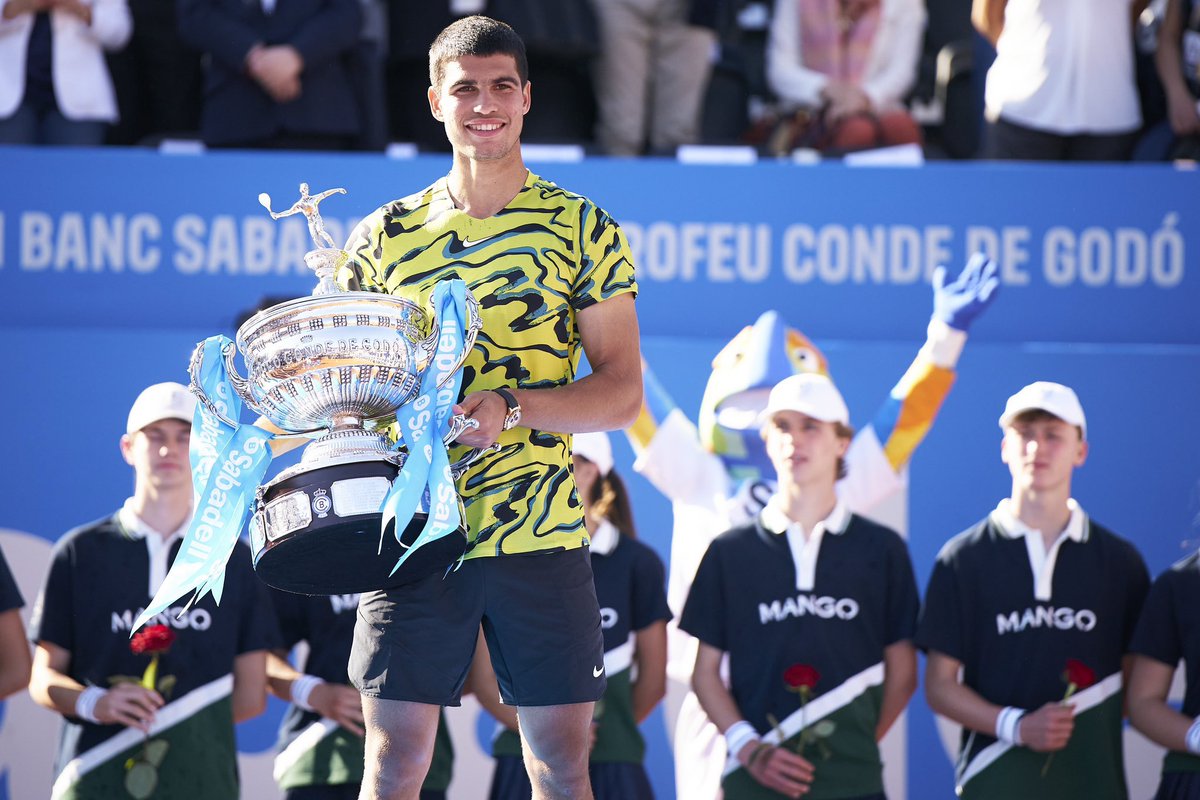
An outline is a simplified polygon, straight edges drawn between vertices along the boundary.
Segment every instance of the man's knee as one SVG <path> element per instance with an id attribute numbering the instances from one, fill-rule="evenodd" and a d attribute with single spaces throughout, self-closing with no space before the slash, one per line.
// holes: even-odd
<path id="1" fill-rule="evenodd" d="M 525 763 L 532 783 L 536 787 L 535 797 L 589 797 L 588 759 L 592 703 L 568 706 L 519 709 Z"/>
<path id="2" fill-rule="evenodd" d="M 370 790 L 369 794 L 364 792 L 363 797 L 373 800 L 407 800 L 417 798 L 432 760 L 433 745 L 431 740 L 427 748 L 423 746 L 413 738 L 393 737 L 382 731 L 368 728 L 366 738 L 364 788 Z"/>
<path id="3" fill-rule="evenodd" d="M 438 721 L 438 707 L 420 704 L 385 701 L 364 697 L 363 709 L 366 726 L 364 790 L 362 797 L 371 800 L 416 800 L 432 759 Z"/>
<path id="4" fill-rule="evenodd" d="M 544 751 L 537 755 L 529 750 L 525 750 L 525 764 L 536 798 L 587 797 L 586 791 L 590 786 L 587 766 L 587 750 L 583 749 L 582 754 L 570 752 L 563 748 L 558 750 Z"/>

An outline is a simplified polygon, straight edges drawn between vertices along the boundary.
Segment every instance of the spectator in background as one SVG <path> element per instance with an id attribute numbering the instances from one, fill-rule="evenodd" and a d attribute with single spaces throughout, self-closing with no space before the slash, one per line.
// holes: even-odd
<path id="1" fill-rule="evenodd" d="M 1158 43 L 1156 53 L 1156 65 L 1166 95 L 1170 130 L 1174 135 L 1174 142 L 1166 148 L 1166 157 L 1200 160 L 1200 0 L 1167 0 L 1166 11 L 1158 32 Z"/>
<path id="2" fill-rule="evenodd" d="M 117 121 L 118 113 L 112 82 L 104 60 L 104 51 L 122 48 L 131 36 L 131 19 L 126 0 L 3 0 L 0 4 L 0 144 L 37 144 L 90 146 L 103 144 L 107 124 Z"/>
<path id="3" fill-rule="evenodd" d="M 179 22 L 182 39 L 208 56 L 201 133 L 206 145 L 219 147 L 306 149 L 351 149 L 362 128 L 351 77 L 343 61 L 359 40 L 362 22 L 361 0 L 179 0 Z"/>
<path id="4" fill-rule="evenodd" d="M 973 0 L 972 20 L 978 30 L 995 45 L 997 54 L 986 78 L 985 102 L 988 125 L 984 155 L 994 159 L 1116 161 L 1128 158 L 1141 123 L 1134 62 L 1132 24 L 1147 0 L 1023 0 L 1009 4 L 1007 0 Z"/>
<path id="5" fill-rule="evenodd" d="M 956 778 L 958 796 L 967 800 L 1123 800 L 1127 795 L 1122 752 L 1123 683 L 1131 662 L 1130 642 L 1150 584 L 1146 567 L 1133 545 L 1094 522 L 1071 496 L 1072 476 L 1088 456 L 1087 420 L 1075 392 L 1061 384 L 1037 381 L 1010 397 L 998 422 L 1003 432 L 1001 456 L 1011 475 L 1011 494 L 981 521 L 949 541 L 939 553 L 929 581 L 916 641 L 928 653 L 924 685 L 931 709 L 963 726 Z"/>
<path id="6" fill-rule="evenodd" d="M 120 120 L 108 133 L 107 143 L 120 145 L 157 145 L 164 138 L 198 138 L 203 94 L 203 77 L 200 52 L 183 43 L 178 30 L 176 1 L 172 0 L 128 0 L 133 22 L 132 37 L 126 47 L 109 55 L 108 62 L 115 88 Z"/>
<path id="7" fill-rule="evenodd" d="M 922 142 L 922 131 L 904 107 L 904 98 L 915 82 L 925 23 L 925 11 L 921 0 L 778 0 L 771 25 L 767 57 L 769 84 L 784 103 L 801 107 L 803 130 L 792 131 L 787 146 L 776 149 L 789 151 L 798 145 L 838 152 Z"/>
<path id="8" fill-rule="evenodd" d="M 596 139 L 605 153 L 616 156 L 635 156 L 647 151 L 657 154 L 672 154 L 678 146 L 698 141 L 701 110 L 714 52 L 715 32 L 689 23 L 689 0 L 604 0 L 594 3 L 600 33 L 600 52 L 594 73 L 598 115 Z"/>
<path id="9" fill-rule="evenodd" d="M 2 552 L 0 552 L 0 701 L 28 685 L 30 675 L 31 657 L 20 612 L 24 602 Z"/>
<path id="10" fill-rule="evenodd" d="M 1131 723 L 1151 740 L 1168 749 L 1163 765 L 1161 782 L 1154 800 L 1197 800 L 1200 796 L 1200 554 L 1193 552 L 1158 577 L 1149 593 L 1130 648 L 1135 655 L 1127 692 L 1128 713 Z M 1183 660 L 1186 679 L 1185 695 L 1181 708 L 1167 701 L 1177 666 Z"/>

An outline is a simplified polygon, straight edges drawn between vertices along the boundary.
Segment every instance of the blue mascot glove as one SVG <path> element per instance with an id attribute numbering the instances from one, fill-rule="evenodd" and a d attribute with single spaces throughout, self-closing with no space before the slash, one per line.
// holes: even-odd
<path id="1" fill-rule="evenodd" d="M 976 317 L 984 311 L 993 300 L 1000 285 L 997 264 L 980 253 L 975 253 L 954 282 L 946 285 L 946 267 L 938 266 L 933 273 L 934 305 L 932 317 L 943 322 L 951 328 L 966 332 Z"/>

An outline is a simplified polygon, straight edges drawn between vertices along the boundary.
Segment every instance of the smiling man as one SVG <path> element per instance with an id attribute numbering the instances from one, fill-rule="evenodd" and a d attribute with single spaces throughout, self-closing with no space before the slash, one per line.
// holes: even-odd
<path id="1" fill-rule="evenodd" d="M 883 800 L 882 763 L 877 743 L 900 715 L 916 688 L 916 656 L 912 640 L 918 611 L 917 587 L 906 547 L 898 533 L 850 512 L 837 493 L 836 485 L 846 472 L 845 456 L 853 435 L 845 402 L 829 377 L 811 373 L 787 377 L 772 388 L 761 422 L 767 453 L 776 472 L 777 489 L 755 521 L 714 538 L 702 560 L 684 607 L 680 628 L 699 639 L 692 687 L 705 712 L 725 736 L 730 756 L 722 782 L 725 800 L 762 800 L 805 796 L 822 800 Z M 722 676 L 722 661 L 728 655 L 728 688 Z"/>
<path id="2" fill-rule="evenodd" d="M 459 446 L 500 448 L 483 456 L 457 481 L 468 531 L 468 547 L 462 567 L 389 590 L 362 594 L 349 673 L 363 697 L 367 756 L 362 798 L 416 798 L 431 760 L 439 706 L 457 705 L 482 621 L 503 701 L 517 707 L 525 761 L 536 798 L 591 798 L 586 761 L 594 701 L 605 691 L 602 630 L 588 555 L 588 538 L 570 467 L 573 433 L 621 428 L 633 421 L 641 402 L 640 357 L 634 299 L 637 288 L 628 243 L 613 219 L 591 201 L 528 172 L 522 160 L 519 137 L 532 98 L 523 42 L 508 25 L 476 15 L 457 21 L 436 37 L 429 54 L 431 113 L 443 124 L 453 151 L 451 172 L 433 185 L 377 210 L 360 224 L 346 245 L 355 262 L 338 277 L 343 286 L 404 296 L 424 306 L 439 281 L 461 278 L 480 302 L 483 327 L 463 367 L 463 396 L 455 408 L 479 421 L 479 427 L 458 437 Z M 574 374 L 585 352 L 592 372 L 577 381 Z"/>
<path id="3" fill-rule="evenodd" d="M 999 421 L 1003 433 L 1001 456 L 1012 477 L 1012 492 L 982 521 L 950 540 L 939 554 L 929 584 L 916 639 L 927 653 L 926 695 L 932 709 L 964 726 L 956 778 L 959 796 L 971 800 L 1121 800 L 1127 796 L 1122 759 L 1122 697 L 1132 634 L 1149 585 L 1147 569 L 1134 546 L 1092 521 L 1071 495 L 1072 475 L 1088 456 L 1087 422 L 1075 391 L 1059 383 L 1035 382 L 1010 397 Z"/>

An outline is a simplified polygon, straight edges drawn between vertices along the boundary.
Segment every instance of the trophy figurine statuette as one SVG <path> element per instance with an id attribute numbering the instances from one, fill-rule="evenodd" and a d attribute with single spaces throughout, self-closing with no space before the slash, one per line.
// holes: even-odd
<path id="1" fill-rule="evenodd" d="M 196 346 L 189 369 L 191 389 L 201 401 L 193 427 L 191 460 L 197 496 L 195 517 L 168 578 L 143 616 L 160 613 L 189 590 L 219 596 L 225 563 L 249 512 L 254 567 L 264 582 L 284 590 L 308 594 L 339 594 L 387 588 L 453 565 L 466 549 L 457 492 L 449 492 L 452 507 L 431 509 L 448 496 L 444 485 L 484 451 L 474 450 L 457 464 L 448 464 L 444 446 L 477 422 L 449 411 L 458 398 L 462 365 L 482 325 L 477 302 L 459 279 L 435 286 L 430 313 L 410 300 L 381 293 L 340 290 L 333 281 L 337 271 L 352 260 L 325 232 L 317 204 L 342 188 L 311 195 L 302 183 L 300 199 L 287 210 L 274 212 L 266 193 L 258 198 L 275 219 L 302 212 L 316 248 L 304 257 L 320 281 L 312 294 L 261 310 L 238 328 L 235 342 L 214 336 Z M 269 433 L 238 421 L 242 403 L 290 435 L 311 437 L 299 463 L 259 486 L 270 459 Z M 395 419 L 403 433 L 395 447 L 381 431 Z M 239 376 L 233 359 L 241 351 L 247 376 Z"/>

